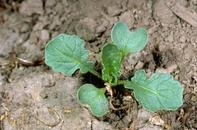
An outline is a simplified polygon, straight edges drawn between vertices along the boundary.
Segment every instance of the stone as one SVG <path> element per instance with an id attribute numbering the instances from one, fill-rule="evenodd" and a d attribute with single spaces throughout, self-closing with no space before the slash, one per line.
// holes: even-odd
<path id="1" fill-rule="evenodd" d="M 50 38 L 48 30 L 45 30 L 45 29 L 41 31 L 40 34 L 40 39 L 44 41 L 50 40 L 48 39 Z"/>

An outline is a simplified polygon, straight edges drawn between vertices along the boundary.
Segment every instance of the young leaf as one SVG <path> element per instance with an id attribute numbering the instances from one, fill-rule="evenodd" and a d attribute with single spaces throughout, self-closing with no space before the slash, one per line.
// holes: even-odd
<path id="1" fill-rule="evenodd" d="M 88 60 L 88 52 L 84 47 L 84 41 L 77 36 L 73 35 L 59 34 L 61 35 L 59 35 L 50 41 L 48 43 L 45 49 L 45 62 L 48 66 L 52 67 L 53 70 L 57 72 L 61 72 L 68 76 L 70 76 L 78 69 L 80 69 L 82 73 L 86 73 L 87 72 L 94 67 L 92 65 Z"/>
<path id="2" fill-rule="evenodd" d="M 144 70 L 140 70 L 136 72 L 133 78 L 129 81 L 125 83 L 125 87 L 129 89 L 133 89 L 135 98 L 141 103 L 143 107 L 150 111 L 154 112 L 158 110 L 175 110 L 183 104 L 183 100 L 182 102 L 183 96 L 183 89 L 181 85 L 178 81 L 174 80 L 172 76 L 170 74 L 162 73 L 156 73 L 152 75 L 150 79 L 147 79 L 146 75 Z"/>
<path id="3" fill-rule="evenodd" d="M 123 52 L 124 56 L 128 54 L 128 53 L 132 53 L 137 52 L 143 49 L 145 46 L 148 40 L 148 35 L 145 29 L 144 28 L 140 28 L 132 32 L 130 31 L 129 30 L 127 25 L 121 22 L 119 22 L 115 24 L 112 29 L 111 36 L 112 42 Z"/>
<path id="4" fill-rule="evenodd" d="M 102 65 L 103 67 L 102 72 L 102 76 L 103 80 L 108 81 L 110 83 L 117 83 L 118 78 L 120 71 L 121 65 L 121 61 L 122 57 L 121 53 L 117 47 L 115 45 L 111 44 L 107 44 L 107 46 L 106 44 L 102 50 Z"/>
<path id="5" fill-rule="evenodd" d="M 85 84 L 81 86 L 78 91 L 77 96 L 78 94 L 78 98 L 80 102 L 80 103 L 88 107 L 91 111 L 94 116 L 101 117 L 108 113 L 109 110 L 108 105 L 108 101 L 104 93 L 106 92 L 102 89 L 99 89 L 94 86 L 95 85 L 89 84 Z"/>

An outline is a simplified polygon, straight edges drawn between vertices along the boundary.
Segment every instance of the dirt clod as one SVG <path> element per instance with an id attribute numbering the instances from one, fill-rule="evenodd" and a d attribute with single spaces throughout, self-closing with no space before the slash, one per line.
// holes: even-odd
<path id="1" fill-rule="evenodd" d="M 34 14 L 43 14 L 43 5 L 42 0 L 37 0 L 36 2 L 33 0 L 26 0 L 28 1 L 24 1 L 21 3 L 19 12 L 24 15 L 30 16 Z"/>

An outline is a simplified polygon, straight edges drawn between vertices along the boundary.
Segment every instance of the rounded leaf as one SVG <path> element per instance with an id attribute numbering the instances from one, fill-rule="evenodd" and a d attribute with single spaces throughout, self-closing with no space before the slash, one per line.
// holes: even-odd
<path id="1" fill-rule="evenodd" d="M 109 109 L 108 106 L 108 101 L 104 93 L 106 92 L 102 89 L 99 89 L 94 86 L 95 85 L 89 84 L 85 84 L 83 85 L 79 88 L 77 95 L 78 95 L 78 98 L 81 104 L 87 106 L 91 111 L 94 116 L 101 117 L 108 113 Z"/>
<path id="2" fill-rule="evenodd" d="M 130 31 L 127 25 L 122 22 L 119 22 L 115 24 L 112 29 L 111 36 L 112 41 L 126 56 L 128 53 L 132 53 L 137 52 L 143 49 L 145 46 L 148 40 L 148 35 L 145 29 L 144 28 L 140 28 L 133 31 Z"/>
<path id="3" fill-rule="evenodd" d="M 150 111 L 154 112 L 160 110 L 175 110 L 180 107 L 183 103 L 183 88 L 180 83 L 176 80 L 174 80 L 172 76 L 170 74 L 164 73 L 156 73 L 152 75 L 150 79 L 147 79 L 146 75 L 144 70 L 138 70 L 140 71 L 136 71 L 134 77 L 129 81 L 125 83 L 125 87 L 129 89 L 133 89 L 135 98 L 141 103 L 143 107 Z"/>
<path id="4" fill-rule="evenodd" d="M 70 76 L 78 69 L 80 69 L 82 73 L 86 73 L 92 66 L 88 61 L 88 52 L 84 47 L 84 41 L 77 36 L 73 35 L 59 34 L 61 35 L 59 35 L 50 41 L 48 43 L 45 49 L 45 62 L 48 66 L 52 67 L 53 70 L 57 72 L 61 72 L 68 76 Z"/>

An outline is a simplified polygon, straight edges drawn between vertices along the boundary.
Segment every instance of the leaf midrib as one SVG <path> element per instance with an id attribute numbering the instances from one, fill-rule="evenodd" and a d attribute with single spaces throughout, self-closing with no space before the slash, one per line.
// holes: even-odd
<path id="1" fill-rule="evenodd" d="M 160 96 L 158 92 L 157 94 L 157 92 L 153 90 L 148 88 L 149 87 L 144 87 L 137 83 L 138 82 L 132 81 L 131 80 L 131 85 L 133 85 L 135 89 L 135 85 L 136 86 L 144 90 L 152 93 L 158 96 Z"/>
<path id="2" fill-rule="evenodd" d="M 64 57 L 68 57 L 72 59 L 71 60 L 75 61 L 73 62 L 77 64 L 82 64 L 82 61 L 77 59 L 76 58 L 76 57 L 66 54 L 61 51 L 56 47 L 53 48 L 58 52 L 58 53 Z"/>
<path id="3" fill-rule="evenodd" d="M 161 97 L 167 99 L 167 100 L 170 99 L 166 96 L 162 94 L 159 94 L 161 93 L 156 90 L 155 91 L 151 89 L 148 89 L 148 87 L 144 87 L 138 84 L 137 82 L 132 81 L 130 82 L 134 82 L 135 85 L 145 90 L 146 91 L 150 92 L 156 95 L 158 96 L 156 97 Z"/>

